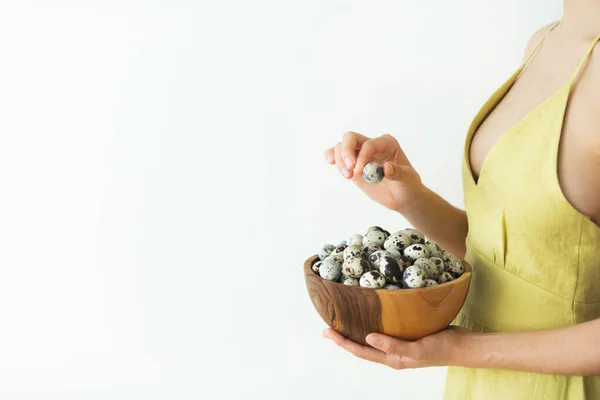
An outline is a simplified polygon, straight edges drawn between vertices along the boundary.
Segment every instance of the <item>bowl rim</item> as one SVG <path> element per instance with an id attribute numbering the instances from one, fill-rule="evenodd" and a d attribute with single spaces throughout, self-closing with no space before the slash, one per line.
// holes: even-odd
<path id="1" fill-rule="evenodd" d="M 380 288 L 374 289 L 357 286 L 345 285 L 341 283 L 327 280 L 314 273 L 312 270 L 312 266 L 319 258 L 317 253 L 304 261 L 304 271 L 305 275 L 309 274 L 315 276 L 321 280 L 334 284 L 341 285 L 351 290 L 370 291 L 381 291 L 391 295 L 398 295 L 402 293 L 412 293 L 430 291 L 442 288 L 447 288 L 451 286 L 460 284 L 462 281 L 466 280 L 470 281 L 472 273 L 472 267 L 465 260 L 461 260 L 465 269 L 464 273 L 459 277 L 449 282 L 443 284 L 439 284 L 435 286 L 419 288 L 403 288 L 399 290 L 391 290 Z"/>

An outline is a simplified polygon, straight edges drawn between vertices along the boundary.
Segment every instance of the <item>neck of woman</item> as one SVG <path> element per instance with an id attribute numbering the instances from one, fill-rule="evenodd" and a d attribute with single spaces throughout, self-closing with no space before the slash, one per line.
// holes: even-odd
<path id="1" fill-rule="evenodd" d="M 564 15 L 561 24 L 564 30 L 580 37 L 588 39 L 600 35 L 600 0 L 564 0 Z"/>

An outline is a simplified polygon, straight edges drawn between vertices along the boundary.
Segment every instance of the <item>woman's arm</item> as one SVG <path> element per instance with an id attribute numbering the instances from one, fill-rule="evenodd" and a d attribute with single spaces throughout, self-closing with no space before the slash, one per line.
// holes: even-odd
<path id="1" fill-rule="evenodd" d="M 467 220 L 465 212 L 454 207 L 422 184 L 419 174 L 412 166 L 397 140 L 388 134 L 375 138 L 370 138 L 362 134 L 350 131 L 345 133 L 341 141 L 325 151 L 324 156 L 329 164 L 336 165 L 340 173 L 345 179 L 350 180 L 370 198 L 389 209 L 399 212 L 417 229 L 462 259 L 465 251 L 465 241 L 467 230 Z M 366 164 L 374 161 L 383 165 L 385 180 L 375 185 L 364 182 L 362 176 L 362 170 Z"/>
<path id="2" fill-rule="evenodd" d="M 468 367 L 493 368 L 568 375 L 600 375 L 600 320 L 595 320 L 564 328 L 548 330 L 498 333 L 490 334 L 472 334 L 465 338 L 459 346 L 459 350 L 455 356 L 457 365 Z"/>
<path id="3" fill-rule="evenodd" d="M 565 375 L 600 375 L 600 319 L 558 329 L 496 333 L 473 333 L 457 326 L 413 342 L 402 341 L 382 334 L 369 334 L 366 341 L 374 348 L 359 345 L 345 338 L 331 328 L 324 330 L 325 336 L 356 356 L 367 360 L 384 364 L 396 369 L 415 368 L 434 366 L 460 366 L 464 367 L 501 369 Z"/>
<path id="4" fill-rule="evenodd" d="M 457 208 L 449 203 L 440 196 L 426 187 L 422 185 L 419 190 L 420 194 L 415 197 L 419 200 L 407 204 L 397 210 L 414 227 L 436 242 L 443 248 L 449 251 L 463 260 L 465 253 L 465 241 L 468 229 L 467 219 L 465 211 Z"/>

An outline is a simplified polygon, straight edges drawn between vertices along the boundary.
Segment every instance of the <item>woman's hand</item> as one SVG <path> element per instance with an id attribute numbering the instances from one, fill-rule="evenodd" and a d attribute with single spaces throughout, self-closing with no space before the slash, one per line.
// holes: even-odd
<path id="1" fill-rule="evenodd" d="M 388 134 L 372 139 L 355 132 L 345 132 L 343 140 L 325 151 L 325 158 L 330 165 L 335 164 L 343 177 L 351 180 L 370 198 L 391 210 L 400 211 L 408 204 L 415 201 L 423 187 L 420 177 L 410 163 L 396 139 Z M 385 179 L 380 184 L 368 184 L 362 177 L 362 169 L 370 162 L 376 162 L 383 165 Z"/>
<path id="2" fill-rule="evenodd" d="M 380 334 L 372 333 L 367 336 L 366 340 L 373 348 L 360 345 L 347 339 L 331 328 L 324 330 L 323 335 L 357 357 L 370 361 L 386 365 L 397 370 L 409 368 L 417 368 L 435 366 L 444 366 L 465 364 L 465 360 L 459 360 L 459 356 L 465 358 L 465 352 L 460 352 L 461 342 L 465 338 L 476 334 L 460 327 L 452 326 L 445 330 L 413 342 L 404 341 Z"/>

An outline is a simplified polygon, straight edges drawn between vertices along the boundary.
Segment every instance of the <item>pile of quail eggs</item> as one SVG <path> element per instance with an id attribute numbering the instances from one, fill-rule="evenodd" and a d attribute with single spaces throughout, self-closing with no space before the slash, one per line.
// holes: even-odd
<path id="1" fill-rule="evenodd" d="M 329 244 L 322 247 L 318 254 L 319 260 L 312 265 L 312 270 L 322 278 L 347 285 L 358 286 L 367 288 L 396 290 L 400 289 L 429 287 L 451 281 L 463 274 L 464 268 L 460 259 L 442 248 L 434 241 L 426 239 L 422 233 L 414 229 L 405 229 L 391 234 L 380 227 L 374 226 L 368 229 L 365 235 L 353 234 L 346 240 L 335 246 Z"/>

